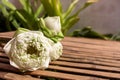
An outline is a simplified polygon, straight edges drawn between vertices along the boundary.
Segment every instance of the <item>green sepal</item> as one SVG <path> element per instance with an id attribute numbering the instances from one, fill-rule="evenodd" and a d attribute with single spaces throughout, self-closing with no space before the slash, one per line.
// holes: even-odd
<path id="1" fill-rule="evenodd" d="M 31 30 L 29 30 L 24 28 L 18 28 L 15 33 L 13 37 L 15 37 L 21 33 L 27 32 Z"/>
<path id="2" fill-rule="evenodd" d="M 55 31 L 53 31 L 48 28 L 47 27 L 45 24 L 44 19 L 42 18 L 39 19 L 39 23 L 40 29 L 38 30 L 42 31 L 45 36 L 49 38 L 56 43 L 57 42 L 63 39 L 64 37 L 63 33 L 62 32 L 62 31 L 58 33 L 55 35 L 54 32 Z"/>

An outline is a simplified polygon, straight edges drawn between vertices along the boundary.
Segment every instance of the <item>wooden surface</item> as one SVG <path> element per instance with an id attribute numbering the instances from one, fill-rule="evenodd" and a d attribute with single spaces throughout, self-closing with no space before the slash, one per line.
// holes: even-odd
<path id="1" fill-rule="evenodd" d="M 64 46 L 63 55 L 56 61 L 51 62 L 47 70 L 38 70 L 31 72 L 22 73 L 14 67 L 10 66 L 9 61 L 9 60 L 6 54 L 4 54 L 3 47 L 9 39 L 11 39 L 12 34 L 13 36 L 13 31 L 11 34 L 11 32 L 9 33 L 0 33 L 0 80 L 2 79 L 13 80 L 39 80 L 44 79 L 51 80 L 47 78 L 55 78 L 61 80 L 112 80 L 110 79 L 115 80 L 117 79 L 120 80 L 120 42 L 112 41 L 108 41 L 93 39 L 83 38 L 67 37 L 66 36 L 62 42 L 63 46 Z M 5 40 L 7 41 L 4 41 Z"/>

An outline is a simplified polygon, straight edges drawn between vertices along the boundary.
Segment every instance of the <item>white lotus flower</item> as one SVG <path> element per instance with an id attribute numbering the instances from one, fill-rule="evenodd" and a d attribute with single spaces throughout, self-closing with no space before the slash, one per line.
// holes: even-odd
<path id="1" fill-rule="evenodd" d="M 56 43 L 50 39 L 48 41 L 52 48 L 50 54 L 50 58 L 52 61 L 55 60 L 59 59 L 62 54 L 63 50 L 63 46 L 62 46 L 61 42 L 58 42 Z"/>
<path id="2" fill-rule="evenodd" d="M 48 67 L 50 60 L 50 53 L 52 48 L 48 41 L 49 39 L 44 36 L 42 32 L 38 31 L 29 31 L 27 32 L 26 32 L 19 34 L 11 40 L 5 45 L 4 49 L 6 53 L 10 59 L 10 64 L 15 67 L 23 71 L 33 71 L 39 69 L 43 69 Z"/>
<path id="3" fill-rule="evenodd" d="M 54 16 L 56 17 L 47 17 L 44 19 L 45 23 L 45 24 L 49 29 L 53 31 L 55 35 L 60 32 L 61 32 L 61 28 L 60 17 L 58 16 Z"/>
<path id="4" fill-rule="evenodd" d="M 40 29 L 46 37 L 47 37 L 55 42 L 55 43 L 63 39 L 64 37 L 63 32 L 62 34 L 61 28 L 60 17 L 58 16 L 54 16 L 56 17 L 47 17 L 44 19 L 42 18 L 38 19 L 40 27 Z"/>
<path id="5" fill-rule="evenodd" d="M 15 67 L 19 69 L 24 72 L 25 71 L 33 71 L 39 69 L 43 69 L 48 67 L 50 61 L 58 59 L 62 54 L 62 49 L 63 49 L 62 45 L 59 41 L 64 38 L 64 36 L 61 31 L 60 17 L 48 17 L 44 19 L 43 18 L 39 19 L 40 23 L 40 31 L 31 31 L 27 29 L 22 28 L 18 28 L 14 35 L 14 38 L 9 41 L 3 48 L 5 52 L 8 56 L 10 60 L 10 64 Z"/>
<path id="6" fill-rule="evenodd" d="M 55 60 L 59 59 L 62 54 L 63 48 L 62 44 L 59 42 L 52 44 L 52 53 L 51 51 L 50 56 L 51 60 Z"/>

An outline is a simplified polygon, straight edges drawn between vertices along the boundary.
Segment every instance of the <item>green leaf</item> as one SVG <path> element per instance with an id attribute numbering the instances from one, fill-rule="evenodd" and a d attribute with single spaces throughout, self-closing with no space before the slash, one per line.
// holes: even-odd
<path id="1" fill-rule="evenodd" d="M 112 40 L 120 41 L 120 32 L 115 33 L 117 34 L 111 35 L 113 36 L 109 39 Z"/>
<path id="2" fill-rule="evenodd" d="M 35 22 L 34 15 L 29 14 L 27 11 L 23 10 L 17 10 L 23 17 L 24 20 L 26 24 L 31 25 L 29 26 L 33 26 L 34 20 Z"/>
<path id="3" fill-rule="evenodd" d="M 43 11 L 43 5 L 40 5 L 36 11 L 34 15 L 35 17 L 36 18 L 40 16 L 40 13 L 44 12 Z"/>
<path id="4" fill-rule="evenodd" d="M 2 3 L 9 8 L 13 10 L 17 9 L 16 8 L 14 5 L 7 0 L 2 0 Z"/>
<path id="5" fill-rule="evenodd" d="M 62 11 L 61 4 L 59 0 L 51 0 L 52 2 L 53 14 L 55 16 L 60 16 L 61 18 Z"/>
<path id="6" fill-rule="evenodd" d="M 17 30 L 20 26 L 16 20 L 14 19 L 12 22 L 13 25 Z"/>
<path id="7" fill-rule="evenodd" d="M 64 18 L 68 17 L 71 13 L 75 7 L 78 2 L 78 0 L 73 0 L 73 1 L 69 6 L 67 10 L 64 14 Z"/>
<path id="8" fill-rule="evenodd" d="M 4 16 L 6 17 L 10 14 L 9 13 L 5 7 L 6 6 L 1 5 L 0 8 Z"/>
<path id="9" fill-rule="evenodd" d="M 94 0 L 94 2 L 92 2 L 89 0 L 86 2 L 85 3 L 82 7 L 81 6 L 78 10 L 73 16 L 75 16 L 79 15 L 80 12 L 88 7 L 97 1 L 98 0 Z"/>
<path id="10" fill-rule="evenodd" d="M 65 27 L 62 28 L 63 34 L 66 34 L 71 27 L 76 23 L 79 21 L 79 17 L 71 17 L 67 19 L 67 21 L 62 25 Z"/>
<path id="11" fill-rule="evenodd" d="M 22 5 L 24 10 L 28 12 L 30 14 L 32 14 L 32 8 L 30 4 L 29 0 L 19 0 Z"/>
<path id="12" fill-rule="evenodd" d="M 17 16 L 24 22 L 27 23 L 27 21 L 24 17 L 20 12 L 16 11 Z"/>
<path id="13" fill-rule="evenodd" d="M 48 16 L 54 16 L 54 13 L 52 0 L 41 0 L 42 5 L 43 4 L 45 11 L 46 12 Z"/>
<path id="14" fill-rule="evenodd" d="M 104 35 L 99 33 L 95 31 L 89 26 L 84 28 L 80 30 L 78 30 L 73 32 L 72 36 L 79 37 L 79 36 L 92 38 L 96 38 L 108 40 L 109 38 L 105 36 Z"/>

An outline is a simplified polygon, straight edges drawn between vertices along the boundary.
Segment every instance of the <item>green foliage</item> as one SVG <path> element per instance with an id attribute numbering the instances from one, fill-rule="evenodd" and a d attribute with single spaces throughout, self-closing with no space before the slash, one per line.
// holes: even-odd
<path id="1" fill-rule="evenodd" d="M 94 30 L 89 26 L 88 27 L 84 27 L 84 28 L 79 30 L 75 30 L 71 35 L 71 36 L 76 37 L 84 37 L 93 38 L 97 38 L 107 40 L 113 40 L 120 41 L 120 32 L 117 33 L 113 35 L 114 34 L 102 34 Z"/>
<path id="2" fill-rule="evenodd" d="M 5 24 L 8 31 L 13 30 L 12 26 L 11 28 L 11 23 L 15 30 L 16 29 L 20 27 L 26 28 L 32 30 L 38 30 L 39 28 L 39 24 L 38 26 L 39 22 L 38 19 L 41 17 L 45 17 L 46 15 L 49 16 L 60 16 L 61 23 L 62 27 L 62 31 L 64 34 L 65 35 L 72 26 L 73 28 L 73 25 L 79 21 L 79 16 L 78 18 L 79 13 L 90 5 L 94 3 L 95 2 L 97 1 L 95 0 L 87 0 L 85 4 L 81 7 L 73 14 L 72 14 L 79 0 L 73 0 L 70 5 L 69 5 L 67 10 L 63 12 L 63 8 L 61 3 L 60 0 L 39 0 L 34 0 L 34 2 L 29 2 L 32 0 L 19 0 L 19 1 L 22 6 L 22 8 L 21 9 L 17 9 L 16 6 L 7 0 L 1 0 L 0 9 L 3 15 L 6 19 L 6 24 Z M 46 14 L 43 14 L 43 12 L 46 12 Z M 35 11 L 35 9 L 36 5 L 37 7 Z M 40 2 L 40 1 L 41 1 L 41 5 Z M 9 8 L 9 12 L 8 10 Z"/>
<path id="3" fill-rule="evenodd" d="M 3 16 L 5 17 L 6 21 L 4 25 L 5 25 L 8 31 L 14 30 L 12 29 L 10 24 L 12 24 L 12 26 L 16 29 L 18 29 L 20 27 L 26 28 L 32 30 L 38 30 L 39 28 L 38 23 L 38 19 L 41 15 L 42 17 L 43 8 L 42 4 L 41 6 L 39 0 L 35 0 L 32 4 L 30 1 L 31 0 L 19 0 L 20 4 L 21 2 L 22 7 L 21 9 L 17 9 L 15 5 L 14 5 L 10 2 L 7 0 L 1 0 L 0 9 Z M 35 9 L 36 6 L 38 6 L 36 10 Z M 4 27 L 3 25 L 2 27 Z"/>
<path id="4" fill-rule="evenodd" d="M 113 40 L 120 41 L 120 32 L 117 32 L 117 33 L 111 36 L 110 40 Z"/>
<path id="5" fill-rule="evenodd" d="M 78 3 L 79 0 L 73 0 L 66 11 L 64 12 L 63 13 L 63 9 L 61 5 L 62 5 L 60 1 L 61 0 L 41 0 L 42 3 L 45 9 L 47 16 L 60 16 L 61 20 L 62 30 L 63 34 L 65 35 L 72 26 L 73 28 L 73 25 L 79 21 L 79 16 L 78 18 L 79 13 L 90 5 L 94 3 L 95 2 L 97 1 L 95 0 L 90 1 L 92 0 L 85 1 L 87 2 L 83 5 L 83 6 L 78 9 L 78 11 L 77 11 L 73 14 L 72 14 L 75 8 L 77 3 Z"/>
<path id="6" fill-rule="evenodd" d="M 86 27 L 80 30 L 77 30 L 73 32 L 72 36 L 79 37 L 79 36 L 86 37 L 95 38 L 99 38 L 107 40 L 108 38 L 105 36 L 95 31 L 89 26 L 87 27 Z"/>

